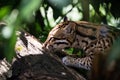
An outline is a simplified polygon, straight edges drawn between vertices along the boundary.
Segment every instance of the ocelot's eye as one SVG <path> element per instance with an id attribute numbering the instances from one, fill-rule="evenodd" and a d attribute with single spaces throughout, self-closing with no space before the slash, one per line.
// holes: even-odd
<path id="1" fill-rule="evenodd" d="M 72 29 L 70 25 L 68 25 L 64 28 L 65 32 L 66 33 L 71 33 Z"/>
<path id="2" fill-rule="evenodd" d="M 71 33 L 72 29 L 71 28 L 67 30 L 67 33 Z"/>
<path id="3" fill-rule="evenodd" d="M 71 29 L 67 29 L 66 28 L 65 33 L 71 33 Z"/>
<path id="4" fill-rule="evenodd" d="M 94 47 L 94 45 L 92 44 L 89 46 Z"/>

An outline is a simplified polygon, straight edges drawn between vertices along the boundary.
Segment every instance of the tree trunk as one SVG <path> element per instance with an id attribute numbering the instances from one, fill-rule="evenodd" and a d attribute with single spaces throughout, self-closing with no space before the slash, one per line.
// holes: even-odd
<path id="1" fill-rule="evenodd" d="M 42 45 L 36 38 L 29 34 L 25 32 L 17 32 L 17 34 L 19 37 L 17 38 L 16 47 L 15 45 L 16 56 L 13 60 L 13 63 L 11 64 L 8 63 L 5 59 L 1 61 L 0 62 L 0 80 L 87 80 L 83 77 L 78 73 L 76 71 L 69 68 L 62 64 L 60 58 L 56 55 L 52 53 L 48 52 L 50 51 L 44 50 L 42 49 Z"/>

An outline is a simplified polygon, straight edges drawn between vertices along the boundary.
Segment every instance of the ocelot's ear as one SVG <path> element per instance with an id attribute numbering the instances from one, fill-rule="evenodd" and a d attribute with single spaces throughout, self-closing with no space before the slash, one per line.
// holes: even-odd
<path id="1" fill-rule="evenodd" d="M 68 20 L 68 18 L 66 16 L 63 18 L 63 22 L 69 21 Z"/>
<path id="2" fill-rule="evenodd" d="M 73 22 L 69 22 L 69 24 L 65 26 L 65 31 L 68 33 L 73 33 L 76 29 L 76 24 Z"/>

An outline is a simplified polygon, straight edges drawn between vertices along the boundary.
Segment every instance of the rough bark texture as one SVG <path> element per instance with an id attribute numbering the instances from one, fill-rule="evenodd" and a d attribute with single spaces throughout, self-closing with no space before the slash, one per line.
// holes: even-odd
<path id="1" fill-rule="evenodd" d="M 60 59 L 55 54 L 51 53 L 48 51 L 42 49 L 42 45 L 39 41 L 29 34 L 24 32 L 17 32 L 18 38 L 16 44 L 15 50 L 17 55 L 14 59 L 12 64 L 9 64 L 5 59 L 1 61 L 0 62 L 0 80 L 86 80 L 85 78 L 80 75 L 80 74 L 73 70 L 67 67 L 62 64 Z"/>

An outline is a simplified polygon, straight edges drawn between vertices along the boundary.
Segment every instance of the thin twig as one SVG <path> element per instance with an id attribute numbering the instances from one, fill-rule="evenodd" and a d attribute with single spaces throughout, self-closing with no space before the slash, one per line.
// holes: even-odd
<path id="1" fill-rule="evenodd" d="M 47 13 L 45 5 L 43 5 L 45 12 L 45 18 L 47 22 L 47 26 L 50 27 L 49 21 L 47 15 Z"/>
<path id="2" fill-rule="evenodd" d="M 73 5 L 71 9 L 60 17 L 63 17 L 58 21 L 56 22 L 57 24 L 60 23 L 61 20 L 69 13 L 73 10 L 73 8 L 79 3 L 74 3 L 76 4 L 71 4 Z"/>

